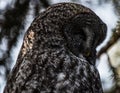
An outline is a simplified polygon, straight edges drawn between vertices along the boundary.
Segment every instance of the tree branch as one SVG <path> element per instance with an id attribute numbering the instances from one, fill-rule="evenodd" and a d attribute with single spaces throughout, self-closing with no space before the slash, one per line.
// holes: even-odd
<path id="1" fill-rule="evenodd" d="M 101 55 L 102 54 L 106 52 L 107 52 L 107 51 L 111 46 L 115 44 L 120 37 L 120 22 L 118 22 L 118 24 L 116 28 L 117 29 L 113 29 L 113 33 L 110 39 L 107 43 L 106 46 L 105 46 L 98 52 L 97 57 L 99 58 Z"/>

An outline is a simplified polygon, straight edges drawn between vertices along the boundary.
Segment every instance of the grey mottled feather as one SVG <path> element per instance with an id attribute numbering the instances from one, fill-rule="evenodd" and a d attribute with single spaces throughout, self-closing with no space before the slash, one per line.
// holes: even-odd
<path id="1" fill-rule="evenodd" d="M 95 31 L 91 32 L 89 32 L 90 34 L 91 40 L 86 40 L 85 44 L 86 42 L 91 46 L 93 45 L 95 51 L 96 46 L 104 39 L 106 32 L 104 32 L 104 28 L 100 27 L 100 24 L 103 23 L 95 13 L 89 9 L 81 5 L 72 3 L 61 3 L 52 6 L 46 9 L 46 11 L 42 12 L 32 23 L 25 35 L 23 44 L 15 66 L 12 71 L 8 79 L 7 84 L 5 88 L 4 93 L 103 93 L 103 91 L 101 85 L 99 74 L 95 66 L 96 65 L 91 64 L 92 61 L 95 61 L 92 54 L 96 55 L 94 54 L 97 52 L 89 50 L 91 51 L 90 55 L 85 56 L 84 57 L 83 52 L 79 52 L 79 56 L 73 52 L 77 51 L 75 49 L 74 51 L 75 46 L 72 47 L 74 48 L 69 49 L 68 45 L 71 45 L 70 41 L 65 38 L 70 38 L 63 32 L 66 31 L 67 26 L 66 23 L 71 23 L 71 19 L 74 19 L 75 16 L 80 15 L 83 13 L 87 14 L 89 17 L 89 14 L 96 17 L 91 19 L 93 20 L 97 20 L 95 24 L 93 26 L 98 25 L 96 26 L 100 28 L 94 28 L 100 31 L 99 32 Z M 77 44 L 79 40 L 74 42 L 73 41 L 75 40 L 71 41 L 71 42 Z M 92 34 L 98 35 L 95 37 L 92 37 Z M 95 40 L 96 37 L 96 40 L 95 42 L 93 42 L 93 38 Z M 81 23 L 85 26 L 87 24 Z M 92 45 L 90 44 L 88 43 L 92 42 Z M 86 29 L 85 31 L 88 33 Z M 85 19 L 87 18 L 82 18 Z M 91 47 L 89 48 L 92 49 Z"/>

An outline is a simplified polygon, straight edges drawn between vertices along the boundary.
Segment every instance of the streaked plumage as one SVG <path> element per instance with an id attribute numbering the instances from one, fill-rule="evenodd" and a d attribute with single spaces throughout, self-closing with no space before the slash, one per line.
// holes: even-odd
<path id="1" fill-rule="evenodd" d="M 106 26 L 95 13 L 91 10 L 81 5 L 72 3 L 59 3 L 61 4 L 56 4 L 48 8 L 37 17 L 32 23 L 25 35 L 23 44 L 15 66 L 12 71 L 8 79 L 7 84 L 5 88 L 4 93 L 103 93 L 103 91 L 101 85 L 99 74 L 95 66 L 96 52 L 96 46 L 98 46 L 104 39 L 106 35 Z"/>

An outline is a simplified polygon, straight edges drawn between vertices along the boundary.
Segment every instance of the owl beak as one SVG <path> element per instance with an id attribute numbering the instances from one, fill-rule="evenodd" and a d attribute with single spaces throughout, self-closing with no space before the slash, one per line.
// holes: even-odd
<path id="1" fill-rule="evenodd" d="M 88 48 L 84 50 L 83 54 L 86 58 L 87 57 L 91 55 L 91 50 L 92 49 Z"/>
<path id="2" fill-rule="evenodd" d="M 92 52 L 88 51 L 84 53 L 84 56 L 88 57 L 88 55 L 89 57 L 91 53 Z"/>

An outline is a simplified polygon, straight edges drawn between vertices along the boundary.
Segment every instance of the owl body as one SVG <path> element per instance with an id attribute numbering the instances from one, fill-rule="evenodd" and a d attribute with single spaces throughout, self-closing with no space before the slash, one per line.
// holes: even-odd
<path id="1" fill-rule="evenodd" d="M 46 9 L 46 11 L 42 12 L 32 23 L 25 35 L 23 44 L 17 60 L 17 62 L 10 75 L 8 78 L 7 84 L 5 88 L 4 93 L 103 93 L 103 91 L 101 85 L 99 74 L 94 64 L 95 64 L 96 46 L 103 41 L 105 37 L 106 31 L 105 25 L 95 13 L 89 9 L 81 5 L 72 3 L 61 3 L 52 6 Z M 91 28 L 90 29 L 91 25 L 96 27 Z M 99 31 L 95 31 L 98 30 L 99 28 Z"/>

